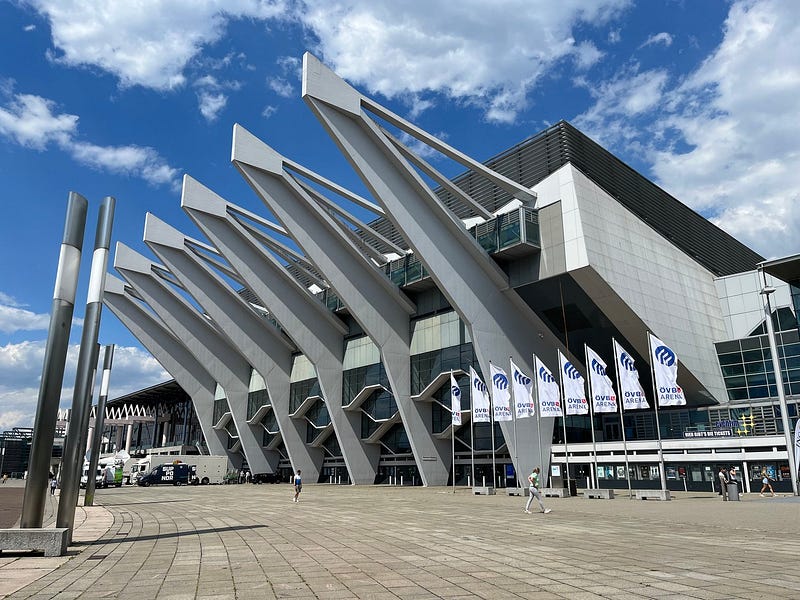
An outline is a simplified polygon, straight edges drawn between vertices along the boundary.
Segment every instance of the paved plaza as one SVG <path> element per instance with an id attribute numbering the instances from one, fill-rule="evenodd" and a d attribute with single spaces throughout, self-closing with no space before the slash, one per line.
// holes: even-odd
<path id="1" fill-rule="evenodd" d="M 0 555 L 0 582 L 25 569 L 41 569 L 8 598 L 253 599 L 284 598 L 370 598 L 374 599 L 473 598 L 800 598 L 800 573 L 796 567 L 800 549 L 800 504 L 791 498 L 762 498 L 754 494 L 737 503 L 724 503 L 711 494 L 680 494 L 673 502 L 638 501 L 618 496 L 615 500 L 547 499 L 552 514 L 523 514 L 524 498 L 474 495 L 463 489 L 376 487 L 305 485 L 299 504 L 292 503 L 292 488 L 285 484 L 111 489 L 97 492 L 99 507 L 78 516 L 87 520 L 77 531 L 69 559 Z"/>

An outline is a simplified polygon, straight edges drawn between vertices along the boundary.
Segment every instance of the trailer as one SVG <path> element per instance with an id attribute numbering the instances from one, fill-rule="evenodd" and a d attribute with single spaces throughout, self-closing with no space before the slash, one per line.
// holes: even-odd
<path id="1" fill-rule="evenodd" d="M 137 482 L 143 475 L 151 470 L 154 465 L 171 463 L 172 464 L 190 464 L 197 467 L 191 484 L 222 484 L 229 467 L 228 457 L 224 456 L 194 455 L 149 455 L 138 461 L 131 469 L 131 483 Z"/>

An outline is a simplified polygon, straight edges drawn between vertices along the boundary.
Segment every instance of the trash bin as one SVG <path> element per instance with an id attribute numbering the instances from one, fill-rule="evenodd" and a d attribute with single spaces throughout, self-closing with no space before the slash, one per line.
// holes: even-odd
<path id="1" fill-rule="evenodd" d="M 577 487 L 576 480 L 574 479 L 569 479 L 568 481 L 569 489 L 568 494 L 571 498 L 577 496 Z"/>
<path id="2" fill-rule="evenodd" d="M 737 483 L 728 483 L 727 486 L 728 496 L 730 501 L 740 501 L 739 493 L 739 489 Z"/>

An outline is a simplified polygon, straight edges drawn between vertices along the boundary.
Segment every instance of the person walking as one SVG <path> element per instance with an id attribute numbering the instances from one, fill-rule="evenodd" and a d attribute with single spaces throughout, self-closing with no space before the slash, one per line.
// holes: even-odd
<path id="1" fill-rule="evenodd" d="M 57 488 L 57 480 L 55 476 L 51 478 L 50 483 L 50 491 L 52 497 L 54 495 Z"/>
<path id="2" fill-rule="evenodd" d="M 539 489 L 540 487 L 540 468 L 536 466 L 528 477 L 529 485 L 529 497 L 524 512 L 528 514 L 531 513 L 530 509 L 533 499 L 536 498 L 542 513 L 547 514 L 551 512 L 551 509 L 545 507 L 542 501 Z"/>
<path id="3" fill-rule="evenodd" d="M 727 486 L 729 482 L 726 469 L 723 466 L 719 471 L 718 476 L 720 484 L 721 493 L 723 501 L 728 501 L 728 493 Z"/>
<path id="4" fill-rule="evenodd" d="M 294 477 L 294 482 L 295 494 L 292 502 L 299 502 L 299 496 L 301 492 L 302 488 L 301 470 L 298 469 L 296 474 Z"/>
<path id="5" fill-rule="evenodd" d="M 774 491 L 771 485 L 771 481 L 775 481 L 767 475 L 766 470 L 762 470 L 761 474 L 762 480 L 762 488 L 760 492 L 760 496 L 764 498 L 764 493 L 767 489 L 771 493 L 771 497 L 774 497 L 775 495 Z"/>

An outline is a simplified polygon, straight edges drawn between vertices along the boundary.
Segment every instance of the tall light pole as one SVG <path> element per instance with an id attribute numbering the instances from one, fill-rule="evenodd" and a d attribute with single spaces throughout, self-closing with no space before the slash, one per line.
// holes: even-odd
<path id="1" fill-rule="evenodd" d="M 770 301 L 770 295 L 775 292 L 775 288 L 767 285 L 762 265 L 758 265 L 759 279 L 764 284 L 759 293 L 765 297 L 765 317 L 773 367 L 777 389 L 785 440 L 793 494 L 798 497 L 798 474 L 794 454 L 794 447 L 788 414 L 788 409 L 784 389 L 780 364 L 772 319 L 772 311 Z"/>

